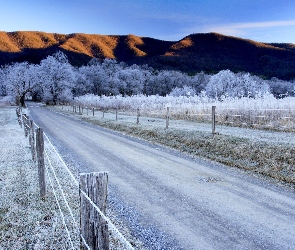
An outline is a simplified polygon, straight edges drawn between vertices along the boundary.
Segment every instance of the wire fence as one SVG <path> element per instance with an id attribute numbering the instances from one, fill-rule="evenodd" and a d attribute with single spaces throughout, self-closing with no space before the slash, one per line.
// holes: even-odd
<path id="1" fill-rule="evenodd" d="M 92 249 L 88 244 L 81 231 L 79 212 L 80 207 L 78 194 L 82 195 L 104 220 L 107 224 L 112 236 L 119 240 L 121 245 L 120 249 L 133 249 L 132 245 L 126 239 L 106 215 L 80 187 L 79 178 L 79 174 L 73 172 L 63 159 L 56 149 L 48 136 L 44 132 L 44 137 L 46 141 L 44 150 L 46 161 L 46 175 L 55 198 L 60 215 L 61 221 L 65 230 L 68 239 L 67 248 L 74 249 L 80 246 L 85 249 Z M 244 110 L 232 108 L 220 108 L 213 106 L 212 109 L 204 109 L 199 113 L 187 113 L 183 114 L 182 118 L 185 116 L 187 120 L 197 121 L 207 123 L 212 123 L 212 134 L 216 132 L 215 125 L 222 125 L 242 127 L 252 127 L 266 129 L 279 129 L 285 131 L 294 131 L 295 111 L 290 109 L 258 109 Z M 134 115 L 136 118 L 137 125 L 142 115 L 140 109 L 132 110 L 121 110 L 117 109 L 111 110 L 101 110 L 97 108 L 80 106 L 68 106 L 61 108 L 80 114 L 96 116 L 95 115 L 105 116 L 107 114 L 113 117 L 112 119 L 117 120 L 124 116 L 131 116 L 135 123 Z M 168 128 L 170 119 L 179 119 L 179 116 L 172 107 L 167 107 L 159 112 L 151 112 L 149 116 L 153 117 L 166 119 L 166 128 Z M 30 137 L 31 130 L 29 117 L 17 110 L 19 124 L 24 127 L 25 135 Z M 66 173 L 67 178 L 60 178 L 60 175 L 65 176 Z M 39 128 L 37 124 L 34 123 L 35 128 Z M 65 174 L 60 174 L 62 170 Z"/>
<path id="2" fill-rule="evenodd" d="M 60 214 L 60 218 L 67 235 L 68 240 L 66 244 L 66 249 L 97 249 L 94 247 L 90 247 L 89 244 L 81 232 L 81 226 L 77 221 L 81 222 L 81 213 L 79 214 L 81 208 L 81 204 L 79 204 L 79 194 L 82 195 L 104 220 L 107 224 L 108 231 L 111 231 L 111 237 L 119 241 L 120 249 L 134 249 L 128 240 L 120 232 L 112 222 L 93 201 L 80 186 L 80 182 L 78 181 L 79 175 L 78 173 L 73 173 L 60 155 L 47 135 L 43 133 L 45 140 L 44 152 L 46 176 L 53 194 Z M 28 137 L 32 130 L 29 125 L 30 117 L 23 113 L 19 107 L 16 111 L 18 119 L 20 125 L 24 127 L 25 135 Z M 36 123 L 32 122 L 33 126 L 38 129 L 40 128 Z"/>
<path id="3" fill-rule="evenodd" d="M 110 108 L 106 109 L 102 107 L 85 106 L 79 103 L 76 103 L 68 106 L 68 110 L 81 115 L 91 115 L 93 116 L 100 112 L 103 118 L 109 114 L 113 114 L 113 119 L 117 120 L 126 117 L 136 117 L 136 124 L 140 123 L 140 117 L 145 117 L 168 119 L 172 121 L 175 120 L 182 120 L 193 121 L 203 123 L 212 123 L 213 114 L 215 117 L 215 121 L 216 125 L 221 125 L 239 127 L 245 127 L 261 129 L 269 129 L 281 131 L 291 132 L 295 131 L 295 109 L 287 108 L 289 109 L 264 109 L 260 108 L 250 109 L 246 107 L 242 108 L 225 108 L 216 106 L 215 114 L 212 113 L 212 106 L 210 107 L 206 105 L 189 109 L 181 107 L 165 106 L 157 107 L 157 109 L 147 108 L 114 108 Z"/>

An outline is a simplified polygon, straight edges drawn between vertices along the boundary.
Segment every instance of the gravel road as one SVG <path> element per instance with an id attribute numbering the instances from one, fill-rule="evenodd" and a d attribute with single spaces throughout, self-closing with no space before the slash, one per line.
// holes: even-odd
<path id="1" fill-rule="evenodd" d="M 30 106 L 30 115 L 52 140 L 67 161 L 78 166 L 80 172 L 91 171 L 109 171 L 109 202 L 113 209 L 129 228 L 132 234 L 143 242 L 147 249 L 295 249 L 295 194 L 293 190 L 278 186 L 246 174 L 246 173 L 211 162 L 202 160 L 193 160 L 169 149 L 85 123 L 51 111 L 45 108 Z"/>

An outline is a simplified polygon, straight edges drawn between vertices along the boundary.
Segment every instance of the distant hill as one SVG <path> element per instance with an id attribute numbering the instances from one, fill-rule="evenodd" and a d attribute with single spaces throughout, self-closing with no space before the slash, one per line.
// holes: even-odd
<path id="1" fill-rule="evenodd" d="M 35 32 L 0 32 L 0 65 L 6 64 L 12 62 L 28 61 L 32 63 L 38 63 L 43 59 L 59 50 L 63 51 L 68 57 L 71 63 L 78 66 L 85 64 L 94 57 L 99 59 L 112 58 L 128 63 L 147 64 L 155 68 L 162 69 L 172 69 L 185 71 L 191 73 L 202 71 L 214 73 L 224 69 L 229 69 L 235 72 L 240 71 L 245 71 L 269 78 L 276 77 L 287 80 L 291 79 L 295 79 L 295 44 L 261 43 L 250 40 L 227 36 L 215 33 L 197 34 L 193 34 L 186 37 L 179 41 L 164 41 L 147 37 L 140 37 L 133 35 L 120 36 L 112 35 L 70 34 L 66 35 L 53 33 Z"/>

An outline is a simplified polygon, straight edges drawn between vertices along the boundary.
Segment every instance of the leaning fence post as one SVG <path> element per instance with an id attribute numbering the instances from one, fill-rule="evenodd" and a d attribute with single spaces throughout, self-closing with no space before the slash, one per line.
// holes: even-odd
<path id="1" fill-rule="evenodd" d="M 168 129 L 169 125 L 170 114 L 169 111 L 169 107 L 167 107 L 166 118 L 166 129 Z"/>
<path id="2" fill-rule="evenodd" d="M 213 136 L 215 133 L 216 119 L 216 106 L 212 106 L 212 132 Z"/>
<path id="3" fill-rule="evenodd" d="M 139 124 L 140 110 L 141 109 L 137 108 L 137 120 L 136 124 L 138 125 Z"/>
<path id="4" fill-rule="evenodd" d="M 90 173 L 80 174 L 80 184 L 79 182 L 80 190 L 80 223 L 81 235 L 84 239 L 81 239 L 81 249 L 87 249 L 85 243 L 87 244 L 90 249 L 98 249 L 109 250 L 109 240 L 108 225 L 105 219 L 104 215 L 106 211 L 107 194 L 108 174 L 105 172 L 100 172 L 98 173 Z M 99 211 L 93 206 L 95 205 L 101 211 Z M 85 240 L 84 244 L 83 240 Z"/>
<path id="5" fill-rule="evenodd" d="M 39 184 L 40 190 L 40 195 L 43 199 L 45 196 L 46 191 L 45 174 L 44 153 L 44 143 L 43 132 L 42 128 L 37 128 L 36 131 L 36 146 L 38 165 Z"/>

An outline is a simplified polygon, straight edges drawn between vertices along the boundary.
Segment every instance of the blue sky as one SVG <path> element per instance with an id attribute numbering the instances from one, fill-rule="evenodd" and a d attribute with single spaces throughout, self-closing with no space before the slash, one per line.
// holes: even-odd
<path id="1" fill-rule="evenodd" d="M 276 42 L 295 43 L 295 0 L 177 0 L 60 0 L 0 0 L 0 30 L 9 32 L 14 31 L 40 31 L 66 34 L 73 33 L 103 34 L 112 35 L 122 35 L 133 34 L 139 36 L 146 36 L 164 40 L 177 41 L 190 34 L 213 32 L 250 39 L 262 42 Z"/>

